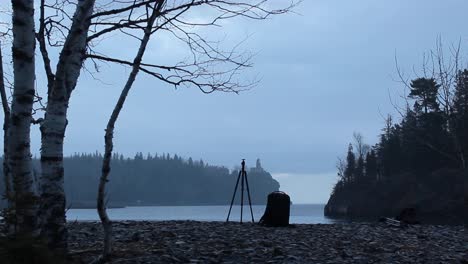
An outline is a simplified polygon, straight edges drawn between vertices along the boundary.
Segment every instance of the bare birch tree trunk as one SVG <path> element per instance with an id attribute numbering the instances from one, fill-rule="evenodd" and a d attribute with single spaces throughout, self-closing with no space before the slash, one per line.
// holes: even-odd
<path id="1" fill-rule="evenodd" d="M 131 72 L 116 104 L 106 127 L 105 140 L 105 150 L 102 168 L 102 173 L 98 189 L 97 207 L 98 213 L 104 229 L 104 238 L 103 259 L 105 260 L 109 258 L 112 251 L 112 223 L 107 214 L 104 202 L 105 196 L 105 188 L 111 168 L 110 167 L 110 163 L 112 155 L 113 145 L 113 133 L 115 124 L 122 109 L 128 94 L 133 84 L 140 69 L 141 62 L 152 33 L 152 28 L 159 14 L 165 0 L 160 0 L 155 5 L 144 31 L 144 35 L 141 41 L 139 49 L 134 59 Z"/>
<path id="2" fill-rule="evenodd" d="M 82 0 L 78 2 L 71 27 L 59 58 L 56 73 L 56 77 L 51 90 L 48 95 L 48 102 L 44 119 L 41 125 L 42 140 L 41 151 L 41 163 L 42 173 L 41 178 L 42 220 L 44 224 L 42 228 L 43 236 L 47 241 L 49 248 L 53 249 L 57 254 L 65 254 L 67 250 L 67 237 L 65 212 L 66 200 L 64 190 L 63 145 L 67 121 L 66 117 L 71 93 L 75 87 L 77 82 L 85 55 L 87 34 L 90 24 L 90 17 L 93 11 L 95 0 Z"/>
<path id="3" fill-rule="evenodd" d="M 11 190 L 12 188 L 11 175 L 8 164 L 8 133 L 10 117 L 10 109 L 6 93 L 6 90 L 4 82 L 3 59 L 3 55 L 0 47 L 0 95 L 2 104 L 2 108 L 4 113 L 4 122 L 3 126 L 4 134 L 4 138 L 3 145 L 4 143 L 3 160 L 3 171 L 5 188 L 5 192 L 4 197 L 7 202 L 7 208 L 4 212 L 3 216 L 5 219 L 6 224 L 5 229 L 6 227 L 7 234 L 12 234 L 14 230 L 13 221 L 11 213 L 12 205 L 12 195 Z M 1 41 L 0 46 L 1 48 Z"/>
<path id="4" fill-rule="evenodd" d="M 30 148 L 30 130 L 32 118 L 32 110 L 35 92 L 35 53 L 34 0 L 12 0 L 13 16 L 13 46 L 12 50 L 13 58 L 14 82 L 14 87 L 8 133 L 8 142 L 7 146 L 8 150 L 8 165 L 13 179 L 14 203 L 14 209 L 16 229 L 16 234 L 35 237 L 39 234 L 38 215 L 39 206 L 33 172 Z"/>

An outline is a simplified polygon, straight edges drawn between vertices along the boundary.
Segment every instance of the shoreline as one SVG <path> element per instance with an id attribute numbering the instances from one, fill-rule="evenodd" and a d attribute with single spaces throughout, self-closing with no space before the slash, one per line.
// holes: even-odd
<path id="1" fill-rule="evenodd" d="M 109 209 L 108 213 L 111 220 L 116 220 L 120 221 L 129 220 L 149 221 L 156 220 L 160 221 L 169 220 L 181 220 L 210 221 L 225 221 L 229 211 L 229 205 L 221 206 L 162 206 L 140 207 L 128 207 L 121 209 Z M 324 217 L 323 212 L 323 205 L 292 205 L 290 212 L 290 223 L 327 223 L 335 221 Z M 67 212 L 67 220 L 99 220 L 96 209 L 72 209 Z M 255 220 L 259 220 L 263 215 L 265 211 L 265 205 L 253 205 L 252 207 Z M 230 220 L 234 221 L 238 221 L 240 217 L 240 206 L 234 206 L 231 211 Z M 250 211 L 248 206 L 244 206 L 244 221 L 250 221 Z"/>
<path id="2" fill-rule="evenodd" d="M 450 226 L 418 225 L 401 228 L 389 227 L 382 223 L 299 224 L 283 228 L 271 228 L 249 223 L 240 224 L 236 222 L 166 221 L 114 221 L 114 257 L 111 263 L 273 263 L 461 263 L 468 251 L 468 235 L 463 226 Z M 75 221 L 68 223 L 70 252 L 73 257 L 88 263 L 100 254 L 102 246 L 102 230 L 101 223 L 96 221 L 86 222 Z"/>

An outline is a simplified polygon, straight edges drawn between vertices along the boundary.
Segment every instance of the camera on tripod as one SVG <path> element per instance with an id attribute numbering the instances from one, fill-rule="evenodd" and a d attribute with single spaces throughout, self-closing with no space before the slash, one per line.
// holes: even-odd
<path id="1" fill-rule="evenodd" d="M 251 201 L 249 186 L 248 182 L 247 173 L 245 169 L 245 159 L 242 159 L 241 165 L 241 169 L 239 172 L 233 194 L 226 222 L 228 222 L 232 208 L 235 198 L 239 183 L 240 180 L 241 182 L 241 194 L 240 221 L 241 225 L 243 221 L 243 212 L 244 192 L 244 184 L 247 190 L 248 199 L 251 215 L 252 223 L 254 223 L 254 219 Z"/>

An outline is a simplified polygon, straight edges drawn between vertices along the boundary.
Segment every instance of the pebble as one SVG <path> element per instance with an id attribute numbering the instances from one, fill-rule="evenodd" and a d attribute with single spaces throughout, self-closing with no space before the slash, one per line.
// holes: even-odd
<path id="1" fill-rule="evenodd" d="M 432 226 L 418 225 L 401 228 L 391 228 L 381 223 L 348 223 L 324 225 L 298 224 L 293 228 L 270 228 L 252 224 L 229 222 L 163 221 L 158 222 L 140 221 L 126 221 L 124 222 L 114 222 L 114 236 L 120 238 L 114 240 L 114 255 L 109 263 L 133 263 L 137 264 L 148 263 L 430 263 L 468 263 L 467 231 L 461 226 Z M 99 222 L 75 222 L 69 225 L 70 251 L 72 256 L 84 263 L 88 263 L 97 257 L 102 247 L 102 229 Z"/>

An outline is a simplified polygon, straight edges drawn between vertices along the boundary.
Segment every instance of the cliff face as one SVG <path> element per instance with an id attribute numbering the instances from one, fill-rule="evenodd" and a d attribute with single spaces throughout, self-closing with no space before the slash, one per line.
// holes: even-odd
<path id="1" fill-rule="evenodd" d="M 389 179 L 373 182 L 372 184 L 364 185 L 357 183 L 349 185 L 344 189 L 336 188 L 332 194 L 325 208 L 324 214 L 329 217 L 346 218 L 361 218 L 371 220 L 376 220 L 381 217 L 396 217 L 404 208 L 415 208 L 416 217 L 422 223 L 462 224 L 464 220 L 463 188 L 464 178 L 464 173 L 457 170 L 442 169 L 434 172 L 428 175 L 424 178 L 417 178 L 410 173 L 399 174 Z"/>

